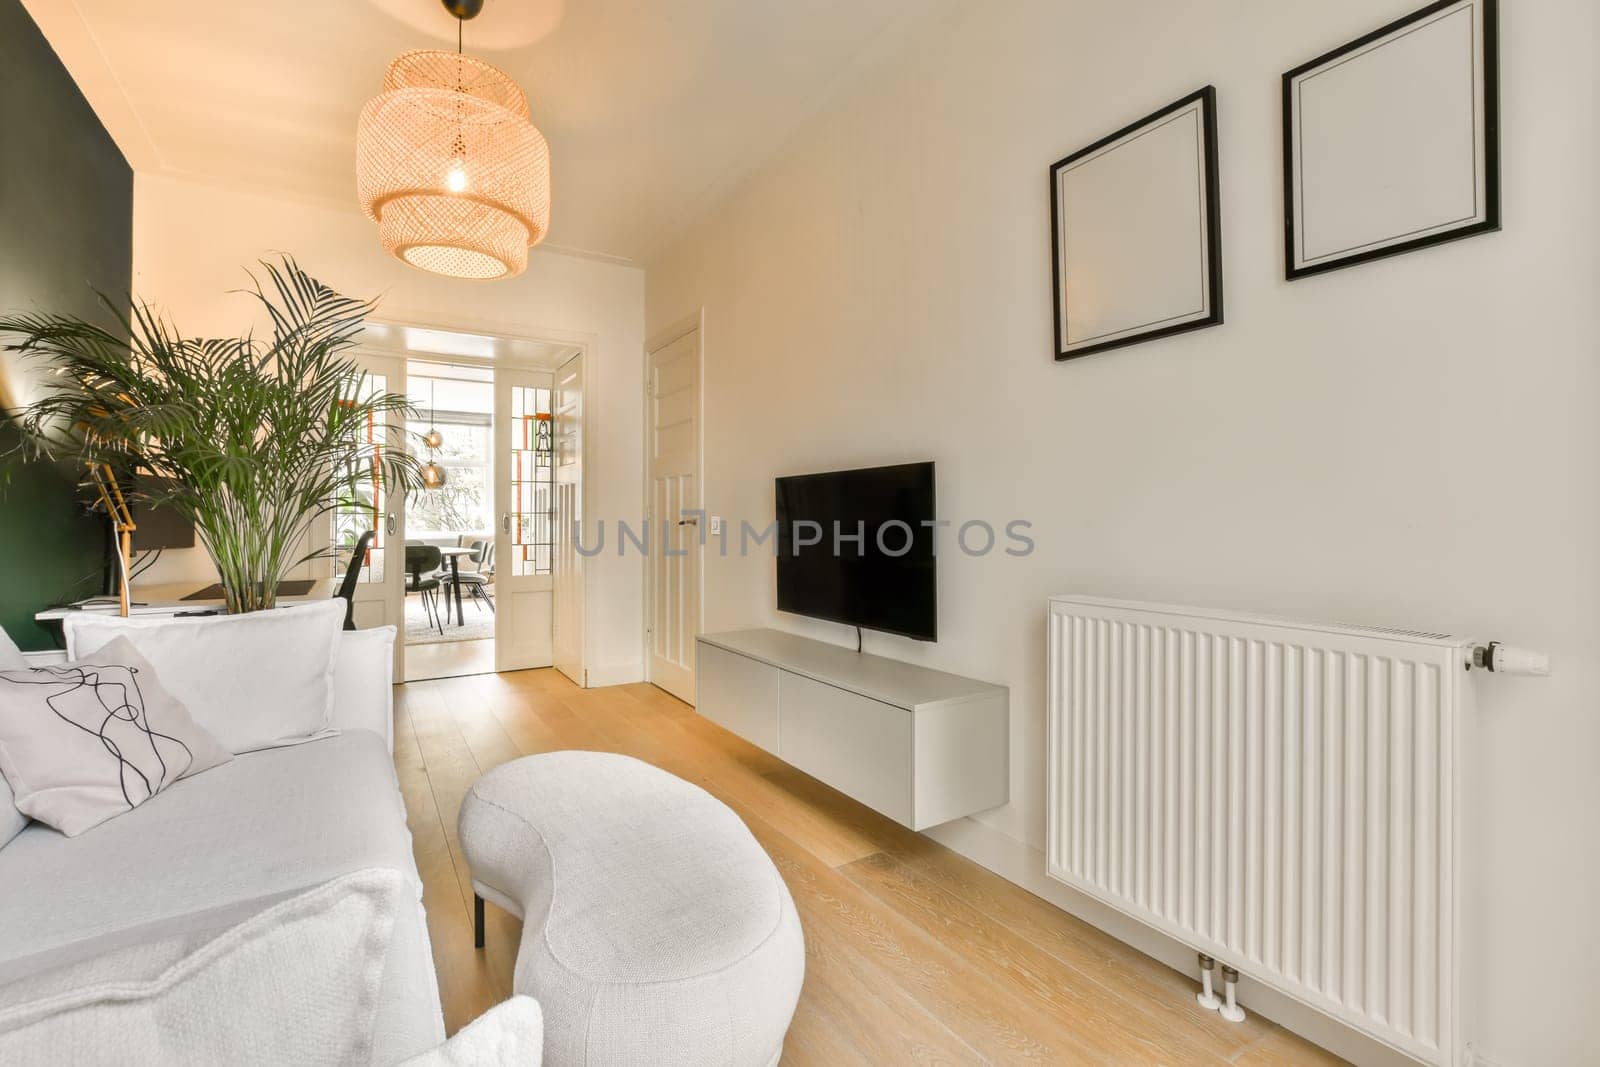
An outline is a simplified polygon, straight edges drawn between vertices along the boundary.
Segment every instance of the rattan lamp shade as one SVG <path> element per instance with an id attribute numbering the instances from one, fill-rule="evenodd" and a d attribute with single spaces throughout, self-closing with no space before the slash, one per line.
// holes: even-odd
<path id="1" fill-rule="evenodd" d="M 456 277 L 487 279 L 514 276 L 526 268 L 528 248 L 545 238 L 550 220 L 549 151 L 543 135 L 531 124 L 525 95 L 507 75 L 483 61 L 451 51 L 412 51 L 396 58 L 387 71 L 383 93 L 366 104 L 359 119 L 357 142 L 357 186 L 363 210 L 377 225 L 387 251 L 419 269 Z"/>

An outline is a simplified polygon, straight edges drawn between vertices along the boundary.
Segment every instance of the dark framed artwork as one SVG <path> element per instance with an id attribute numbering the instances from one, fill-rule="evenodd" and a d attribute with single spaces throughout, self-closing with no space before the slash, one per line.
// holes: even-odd
<path id="1" fill-rule="evenodd" d="M 1209 85 L 1058 161 L 1050 169 L 1056 360 L 1064 360 L 1222 323 L 1223 317 L 1216 104 L 1215 88 Z"/>
<path id="2" fill-rule="evenodd" d="M 1282 75 L 1286 276 L 1292 279 L 1500 229 L 1497 0 L 1440 0 Z"/>

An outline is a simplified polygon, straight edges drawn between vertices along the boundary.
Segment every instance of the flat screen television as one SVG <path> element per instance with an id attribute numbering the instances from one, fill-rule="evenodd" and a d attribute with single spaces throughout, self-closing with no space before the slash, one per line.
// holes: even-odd
<path id="1" fill-rule="evenodd" d="M 928 641 L 937 640 L 936 558 L 934 550 L 935 488 L 933 462 L 776 478 L 777 544 L 777 600 L 779 610 Z"/>

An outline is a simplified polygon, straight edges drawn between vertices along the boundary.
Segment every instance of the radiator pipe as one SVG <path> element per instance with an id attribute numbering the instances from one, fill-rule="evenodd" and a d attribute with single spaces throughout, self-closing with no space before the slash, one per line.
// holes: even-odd
<path id="1" fill-rule="evenodd" d="M 1218 1010 L 1222 1003 L 1215 994 L 1213 987 L 1213 973 L 1215 966 L 1215 960 L 1202 952 L 1199 956 L 1199 964 L 1201 971 L 1202 991 L 1195 996 L 1201 1006 L 1209 1010 Z"/>
<path id="2" fill-rule="evenodd" d="M 1236 969 L 1223 965 L 1222 970 L 1226 999 L 1219 1012 L 1223 1018 L 1235 1023 L 1244 1021 L 1247 1013 L 1237 1004 L 1236 992 L 1239 973 Z"/>

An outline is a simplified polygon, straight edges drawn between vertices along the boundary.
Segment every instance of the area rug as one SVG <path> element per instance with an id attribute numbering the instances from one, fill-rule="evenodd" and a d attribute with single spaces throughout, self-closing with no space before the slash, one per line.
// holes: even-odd
<path id="1" fill-rule="evenodd" d="M 406 598 L 406 644 L 441 643 L 485 639 L 495 637 L 494 616 L 487 607 L 467 594 L 463 596 L 464 625 L 457 625 L 453 599 L 447 601 L 442 589 L 436 602 L 440 610 L 443 634 L 431 622 L 421 602 L 420 594 L 410 593 Z"/>

